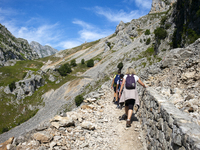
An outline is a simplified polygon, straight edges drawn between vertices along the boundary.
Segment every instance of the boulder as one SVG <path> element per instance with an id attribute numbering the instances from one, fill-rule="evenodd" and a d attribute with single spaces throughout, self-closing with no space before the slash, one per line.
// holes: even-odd
<path id="1" fill-rule="evenodd" d="M 92 123 L 88 121 L 83 121 L 81 125 L 82 128 L 90 130 L 94 130 L 95 129 L 95 125 Z"/>
<path id="2" fill-rule="evenodd" d="M 50 142 L 53 136 L 48 132 L 42 131 L 43 132 L 38 132 L 33 134 L 33 138 L 36 140 L 41 142 L 42 143 L 46 143 Z"/>

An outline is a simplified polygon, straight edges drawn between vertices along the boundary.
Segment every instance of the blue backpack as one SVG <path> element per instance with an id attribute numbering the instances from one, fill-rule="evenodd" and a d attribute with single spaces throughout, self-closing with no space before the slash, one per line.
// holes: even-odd
<path id="1" fill-rule="evenodd" d="M 120 75 L 118 73 L 115 77 L 114 82 L 114 84 L 117 84 L 117 81 L 120 80 Z"/>
<path id="2" fill-rule="evenodd" d="M 127 75 L 126 82 L 126 86 L 125 84 L 126 88 L 127 89 L 135 89 L 136 88 L 136 84 L 135 79 L 133 74 L 131 75 Z"/>

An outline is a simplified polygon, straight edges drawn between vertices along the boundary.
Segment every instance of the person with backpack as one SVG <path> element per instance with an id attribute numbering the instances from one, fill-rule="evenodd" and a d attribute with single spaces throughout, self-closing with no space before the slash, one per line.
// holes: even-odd
<path id="1" fill-rule="evenodd" d="M 126 75 L 124 76 L 122 84 L 120 90 L 119 94 L 120 102 L 121 103 L 125 102 L 125 112 L 127 120 L 126 123 L 126 127 L 131 127 L 131 119 L 133 111 L 133 107 L 136 103 L 139 107 L 139 100 L 138 93 L 136 87 L 137 87 L 136 84 L 137 82 L 145 88 L 146 88 L 145 84 L 141 81 L 137 75 L 135 75 L 135 72 L 133 68 L 131 67 L 129 67 L 126 72 Z M 123 87 L 124 87 L 123 93 L 121 94 Z"/>
<path id="2" fill-rule="evenodd" d="M 119 93 L 123 80 L 124 75 L 122 74 L 121 73 L 120 78 L 117 82 L 117 94 L 118 98 L 117 103 L 117 108 L 120 108 L 121 109 L 123 104 L 119 105 Z M 122 91 L 123 93 L 123 88 Z"/>
<path id="3" fill-rule="evenodd" d="M 117 93 L 116 92 L 117 88 L 116 90 L 117 86 L 117 82 L 120 78 L 121 70 L 118 70 L 118 74 L 115 75 L 112 82 L 111 87 L 111 89 L 114 89 L 114 97 L 113 102 L 115 102 L 116 104 L 117 98 Z"/>

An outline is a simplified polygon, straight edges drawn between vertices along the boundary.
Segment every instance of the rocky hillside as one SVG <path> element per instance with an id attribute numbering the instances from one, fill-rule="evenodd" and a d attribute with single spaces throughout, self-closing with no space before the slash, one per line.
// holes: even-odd
<path id="1" fill-rule="evenodd" d="M 33 41 L 30 43 L 31 48 L 38 53 L 39 57 L 41 58 L 52 55 L 58 52 L 59 51 L 55 49 L 48 45 L 43 46 L 37 42 Z"/>
<path id="2" fill-rule="evenodd" d="M 86 99 L 89 95 L 93 95 L 92 91 L 97 91 L 105 81 L 110 81 L 106 84 L 111 84 L 111 79 L 118 69 L 117 66 L 121 61 L 124 66 L 122 70 L 122 74 L 130 66 L 134 67 L 136 71 L 144 82 L 150 86 L 152 86 L 162 93 L 168 98 L 177 96 L 180 100 L 180 102 L 172 102 L 179 108 L 189 113 L 194 112 L 198 112 L 198 105 L 192 102 L 188 105 L 185 101 L 194 99 L 195 103 L 197 102 L 199 89 L 195 88 L 199 83 L 199 72 L 198 68 L 199 64 L 199 43 L 198 36 L 194 37 L 191 31 L 186 33 L 185 40 L 190 41 L 191 35 L 197 41 L 188 47 L 175 49 L 173 48 L 176 43 L 176 36 L 178 39 L 176 16 L 183 14 L 186 14 L 190 10 L 195 14 L 198 14 L 198 10 L 183 9 L 181 14 L 177 9 L 186 3 L 185 7 L 190 4 L 196 4 L 199 9 L 200 4 L 193 0 L 188 3 L 188 1 L 178 0 L 174 4 L 174 1 L 164 1 L 166 11 L 160 10 L 157 13 L 153 8 L 161 5 L 159 1 L 152 1 L 157 3 L 153 4 L 152 5 L 151 13 L 138 19 L 134 19 L 128 23 L 120 22 L 115 31 L 112 35 L 90 43 L 86 43 L 74 48 L 60 51 L 54 55 L 38 60 L 45 64 L 41 68 L 41 72 L 43 72 L 46 77 L 44 88 L 38 89 L 37 93 L 41 92 L 39 97 L 42 97 L 45 104 L 43 108 L 39 110 L 35 116 L 21 125 L 5 133 L 0 136 L 0 141 L 4 141 L 12 136 L 18 137 L 20 135 L 25 133 L 24 128 L 25 128 L 29 131 L 33 129 L 45 119 L 48 120 L 56 114 L 76 108 L 76 105 L 74 101 L 75 96 L 82 94 Z M 59 75 L 57 70 L 64 64 L 69 63 L 74 59 L 78 65 L 72 67 L 72 72 L 65 77 Z M 94 60 L 94 66 L 89 68 L 85 65 L 90 58 Z M 198 26 L 198 22 L 189 22 L 187 23 L 193 26 Z M 83 66 L 81 62 L 84 58 L 85 63 Z M 191 105 L 195 105 L 194 107 L 190 108 Z M 45 87 L 50 84 L 49 88 Z M 3 85 L 2 90 L 5 88 Z"/>
<path id="3" fill-rule="evenodd" d="M 31 49 L 30 45 L 29 45 L 27 40 L 20 38 L 15 38 L 7 29 L 7 28 L 0 24 L 0 66 L 8 66 L 14 63 L 15 61 L 13 60 L 30 60 L 39 58 L 37 53 Z"/>

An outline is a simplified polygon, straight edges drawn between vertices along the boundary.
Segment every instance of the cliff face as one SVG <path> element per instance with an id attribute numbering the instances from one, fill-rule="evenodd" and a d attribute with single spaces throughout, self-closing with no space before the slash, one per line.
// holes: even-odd
<path id="1" fill-rule="evenodd" d="M 15 38 L 4 26 L 0 24 L 0 66 L 6 66 L 10 65 L 9 61 L 12 60 L 30 60 L 39 58 L 37 53 L 31 49 L 30 45 L 29 45 L 27 40 L 20 38 Z"/>
<path id="2" fill-rule="evenodd" d="M 199 26 L 200 22 L 200 1 L 198 0 L 189 0 L 191 1 L 185 0 L 178 0 L 172 15 L 173 21 L 175 24 L 175 30 L 173 38 L 173 48 L 182 47 L 184 47 L 192 43 L 198 38 L 200 38 L 200 30 Z"/>
<path id="3" fill-rule="evenodd" d="M 58 52 L 59 51 L 55 49 L 50 46 L 47 45 L 43 46 L 37 42 L 33 41 L 30 43 L 31 48 L 38 53 L 39 57 L 41 58 L 52 55 Z"/>
<path id="4" fill-rule="evenodd" d="M 157 13 L 167 11 L 171 5 L 177 1 L 178 0 L 152 0 L 152 5 L 150 13 L 149 11 L 150 15 L 152 13 Z"/>

